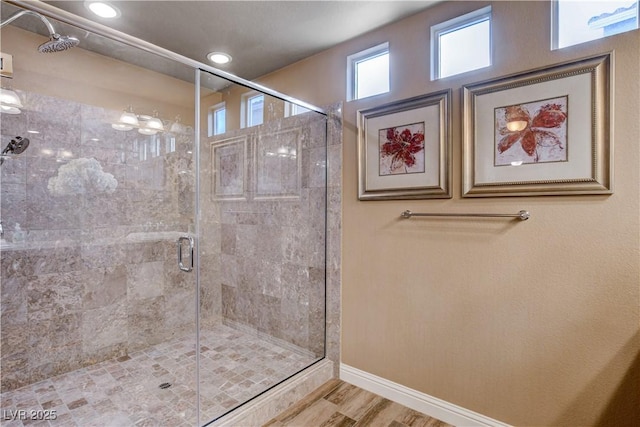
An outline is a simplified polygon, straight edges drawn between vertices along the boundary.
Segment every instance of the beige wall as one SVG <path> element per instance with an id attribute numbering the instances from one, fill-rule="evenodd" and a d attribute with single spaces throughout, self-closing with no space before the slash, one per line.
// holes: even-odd
<path id="1" fill-rule="evenodd" d="M 182 123 L 193 126 L 194 120 L 194 85 L 190 83 L 85 50 L 82 45 L 70 50 L 53 54 L 41 54 L 36 48 L 48 38 L 10 25 L 2 29 L 2 52 L 13 55 L 14 75 L 12 79 L 2 78 L 2 87 L 24 90 L 119 111 L 131 105 L 138 114 L 152 114 L 155 109 L 161 118 L 172 121 L 180 114 Z"/>
<path id="2" fill-rule="evenodd" d="M 429 79 L 428 40 L 429 26 L 484 6 L 490 2 L 455 2 L 440 3 L 427 11 L 348 42 L 260 79 L 261 83 L 320 106 L 345 99 L 346 56 L 388 40 L 392 51 L 391 93 L 344 104 L 342 362 L 504 422 L 520 425 L 632 425 L 640 419 L 639 298 L 639 186 L 640 32 L 632 32 L 557 51 L 550 51 L 550 4 L 542 1 L 493 2 L 493 67 L 434 82 Z M 520 197 L 461 199 L 461 85 L 615 50 L 613 81 L 615 192 L 609 196 Z M 448 88 L 454 90 L 452 115 L 454 196 L 451 200 L 394 201 L 357 201 L 356 110 Z M 404 209 L 431 212 L 513 212 L 528 209 L 533 217 L 524 223 L 484 220 L 397 219 Z"/>

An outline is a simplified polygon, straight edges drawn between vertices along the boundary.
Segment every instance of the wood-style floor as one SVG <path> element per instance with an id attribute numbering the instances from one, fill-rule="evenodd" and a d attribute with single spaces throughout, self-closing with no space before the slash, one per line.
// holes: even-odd
<path id="1" fill-rule="evenodd" d="M 450 425 L 404 406 L 345 382 L 337 379 L 332 379 L 283 412 L 262 427 L 279 427 L 288 426 L 311 427 L 338 427 L 363 426 L 386 427 L 446 427 Z"/>

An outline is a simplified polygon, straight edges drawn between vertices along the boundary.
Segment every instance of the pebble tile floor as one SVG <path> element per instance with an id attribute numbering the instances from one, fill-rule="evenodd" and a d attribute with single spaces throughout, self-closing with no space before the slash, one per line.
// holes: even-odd
<path id="1" fill-rule="evenodd" d="M 193 335 L 153 346 L 147 349 L 38 382 L 0 395 L 0 426 L 5 427 L 41 426 L 88 427 L 196 426 L 195 345 Z M 260 338 L 223 325 L 219 325 L 201 332 L 200 384 L 201 398 L 201 424 L 225 413 L 244 401 L 310 364 L 314 359 Z M 162 383 L 171 383 L 169 388 L 159 388 Z M 54 414 L 56 420 L 41 420 Z"/>

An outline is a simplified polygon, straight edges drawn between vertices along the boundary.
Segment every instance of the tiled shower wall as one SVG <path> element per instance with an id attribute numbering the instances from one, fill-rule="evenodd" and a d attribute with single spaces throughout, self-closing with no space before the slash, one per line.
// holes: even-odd
<path id="1" fill-rule="evenodd" d="M 205 245 L 200 258 L 203 316 L 206 320 L 221 318 L 225 323 L 286 343 L 319 357 L 324 356 L 325 334 L 325 264 L 327 174 L 326 120 L 324 116 L 312 112 L 268 122 L 262 125 L 227 133 L 223 136 L 204 139 L 201 148 L 202 158 L 207 166 L 202 168 L 203 174 L 201 208 L 207 214 L 202 219 L 202 239 Z"/>
<path id="2" fill-rule="evenodd" d="M 27 108 L 19 115 L 2 114 L 2 146 L 17 136 L 30 138 L 30 145 L 24 153 L 6 160 L 0 168 L 1 190 L 1 217 L 5 231 L 1 249 L 1 352 L 2 392 L 152 345 L 182 333 L 194 333 L 194 277 L 177 270 L 175 242 L 177 236 L 193 230 L 194 183 L 192 156 L 193 133 L 170 135 L 145 136 L 134 131 L 122 132 L 110 128 L 120 112 L 26 92 L 18 92 Z M 25 233 L 24 237 L 15 232 L 16 223 Z"/>

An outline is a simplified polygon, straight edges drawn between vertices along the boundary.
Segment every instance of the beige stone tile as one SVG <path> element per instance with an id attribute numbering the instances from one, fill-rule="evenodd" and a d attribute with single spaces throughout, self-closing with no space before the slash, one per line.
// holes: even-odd
<path id="1" fill-rule="evenodd" d="M 35 384 L 1 394 L 2 409 L 56 409 L 60 419 L 54 426 L 78 426 L 102 425 L 111 418 L 118 421 L 113 427 L 130 427 L 137 423 L 141 425 L 162 425 L 181 426 L 194 425 L 196 392 L 195 369 L 195 350 L 193 334 L 182 337 L 84 368 L 69 372 Z M 202 330 L 201 358 L 203 367 L 201 371 L 202 417 L 208 420 L 217 417 L 310 363 L 313 359 L 251 334 L 222 325 Z M 220 387 L 228 383 L 233 394 L 224 393 Z M 158 388 L 163 381 L 173 384 L 167 389 Z M 101 326 L 96 324 L 97 337 Z"/>

